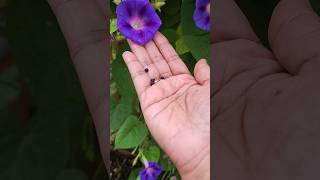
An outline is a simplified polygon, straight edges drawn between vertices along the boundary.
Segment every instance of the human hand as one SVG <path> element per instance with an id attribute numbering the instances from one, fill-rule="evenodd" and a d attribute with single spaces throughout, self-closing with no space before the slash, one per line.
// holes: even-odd
<path id="1" fill-rule="evenodd" d="M 232 0 L 214 0 L 213 5 L 214 29 L 212 33 L 213 85 L 213 97 L 212 101 L 213 107 L 213 143 L 214 152 L 213 162 L 215 179 L 224 180 L 234 179 L 241 180 L 251 180 L 318 179 L 320 175 L 317 167 L 320 160 L 320 146 L 318 142 L 320 135 L 319 123 L 320 113 L 320 86 L 319 82 L 320 54 L 320 23 L 319 18 L 313 11 L 308 0 L 281 0 L 274 11 L 269 28 L 269 39 L 271 50 L 263 46 L 254 33 L 244 15 Z"/>
<path id="2" fill-rule="evenodd" d="M 152 41 L 143 46 L 138 45 L 128 40 L 132 52 L 127 51 L 123 53 L 123 57 L 128 67 L 139 98 L 142 111 L 147 125 L 152 135 L 155 139 L 176 165 L 183 179 L 210 179 L 210 80 L 210 68 L 205 60 L 201 60 L 196 64 L 193 76 L 168 41 L 162 34 L 158 32 Z M 160 80 L 153 85 L 150 86 L 150 79 Z M 147 74 L 144 70 L 146 66 L 148 70 Z"/>
<path id="3" fill-rule="evenodd" d="M 108 91 L 108 79 L 109 79 L 107 55 L 106 49 L 107 39 L 107 24 L 106 20 L 107 6 L 106 1 L 102 0 L 78 0 L 74 1 L 60 0 L 47 0 L 56 16 L 68 45 L 71 57 L 77 73 L 93 119 L 97 133 L 100 147 L 105 164 L 108 169 L 109 155 L 107 151 L 109 136 L 107 125 L 107 98 L 109 94 Z"/>

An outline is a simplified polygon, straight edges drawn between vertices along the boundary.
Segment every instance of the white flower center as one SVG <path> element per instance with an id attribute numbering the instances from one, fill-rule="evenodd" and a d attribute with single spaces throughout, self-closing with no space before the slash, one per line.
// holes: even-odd
<path id="1" fill-rule="evenodd" d="M 133 29 L 138 30 L 139 30 L 143 29 L 144 25 L 143 21 L 139 20 L 141 19 L 135 18 L 133 19 L 132 19 L 131 23 L 130 23 Z"/>

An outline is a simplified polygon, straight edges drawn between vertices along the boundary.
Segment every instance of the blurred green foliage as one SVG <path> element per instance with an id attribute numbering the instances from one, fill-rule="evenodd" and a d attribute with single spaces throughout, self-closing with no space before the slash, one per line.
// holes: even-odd
<path id="1" fill-rule="evenodd" d="M 11 180 L 84 180 L 106 180 L 107 176 L 100 154 L 94 127 L 81 90 L 78 78 L 73 68 L 65 42 L 55 17 L 46 1 L 40 0 L 8 0 L 6 6 L 0 9 L 6 13 L 6 32 L 10 48 L 10 54 L 3 62 L 5 66 L 0 72 L 0 179 Z"/>
<path id="2" fill-rule="evenodd" d="M 149 133 L 144 121 L 143 117 L 131 78 L 127 68 L 121 56 L 124 51 L 130 50 L 124 38 L 116 30 L 117 28 L 115 23 L 116 19 L 115 11 L 116 3 L 110 2 L 112 12 L 112 16 L 110 22 L 110 32 L 113 37 L 111 49 L 111 83 L 113 84 L 110 88 L 110 101 L 111 105 L 110 126 L 111 137 L 110 141 L 115 150 L 120 152 L 124 150 L 128 151 L 134 156 L 129 158 L 129 163 L 132 169 L 124 169 L 123 166 L 114 165 L 111 170 L 114 178 L 119 179 L 123 178 L 136 179 L 138 175 L 139 169 L 143 168 L 143 163 L 144 159 L 159 162 L 165 170 L 159 179 L 168 179 L 173 176 L 180 177 L 176 169 L 165 154 L 155 142 Z M 196 27 L 193 21 L 193 14 L 195 7 L 195 0 L 150 0 L 162 20 L 162 24 L 160 31 L 165 35 L 192 72 L 195 64 L 199 59 L 203 58 L 210 59 L 209 33 Z M 121 164 L 127 161 L 128 157 L 122 156 L 115 160 Z"/>

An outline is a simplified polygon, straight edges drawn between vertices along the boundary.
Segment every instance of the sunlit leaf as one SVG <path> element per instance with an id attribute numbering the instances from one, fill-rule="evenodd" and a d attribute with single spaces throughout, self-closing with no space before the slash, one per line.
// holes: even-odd
<path id="1" fill-rule="evenodd" d="M 151 2 L 154 8 L 160 12 L 161 12 L 161 7 L 165 5 L 166 4 L 166 0 L 151 0 Z"/>
<path id="2" fill-rule="evenodd" d="M 208 34 L 200 36 L 195 35 L 191 35 L 185 36 L 184 37 L 185 42 L 189 49 L 190 49 L 191 53 L 196 60 L 205 59 L 210 60 L 210 45 L 209 36 Z"/>
<path id="3" fill-rule="evenodd" d="M 145 157 L 146 157 L 148 161 L 153 161 L 158 162 L 160 157 L 160 148 L 156 146 L 151 146 L 147 148 L 148 149 L 143 150 L 143 153 Z"/>
<path id="4" fill-rule="evenodd" d="M 120 0 L 113 0 L 113 3 L 117 5 L 122 1 Z"/>
<path id="5" fill-rule="evenodd" d="M 110 19 L 110 33 L 112 33 L 116 31 L 117 31 L 117 19 L 113 18 L 114 19 Z"/>
<path id="6" fill-rule="evenodd" d="M 185 43 L 184 39 L 182 38 L 180 38 L 177 42 L 176 40 L 175 47 L 176 45 L 176 50 L 179 55 L 181 55 L 190 51 L 186 44 Z"/>

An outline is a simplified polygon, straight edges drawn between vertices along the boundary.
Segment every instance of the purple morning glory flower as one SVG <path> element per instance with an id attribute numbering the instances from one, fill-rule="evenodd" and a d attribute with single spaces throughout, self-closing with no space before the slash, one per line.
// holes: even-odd
<path id="1" fill-rule="evenodd" d="M 118 5 L 116 10 L 117 18 L 117 24 L 119 32 L 124 36 L 129 39 L 138 44 L 143 45 L 150 41 L 158 30 L 161 25 L 161 21 L 159 17 L 155 11 L 151 3 L 147 0 L 122 0 L 120 4 Z"/>
<path id="2" fill-rule="evenodd" d="M 140 171 L 139 176 L 140 176 L 140 180 L 156 180 L 159 175 L 160 175 L 163 170 L 160 165 L 155 162 L 151 161 L 145 163 L 145 167 L 144 169 Z"/>
<path id="3" fill-rule="evenodd" d="M 210 0 L 196 0 L 196 8 L 194 12 L 193 17 L 194 20 L 196 25 L 201 29 L 208 31 L 210 31 Z"/>

